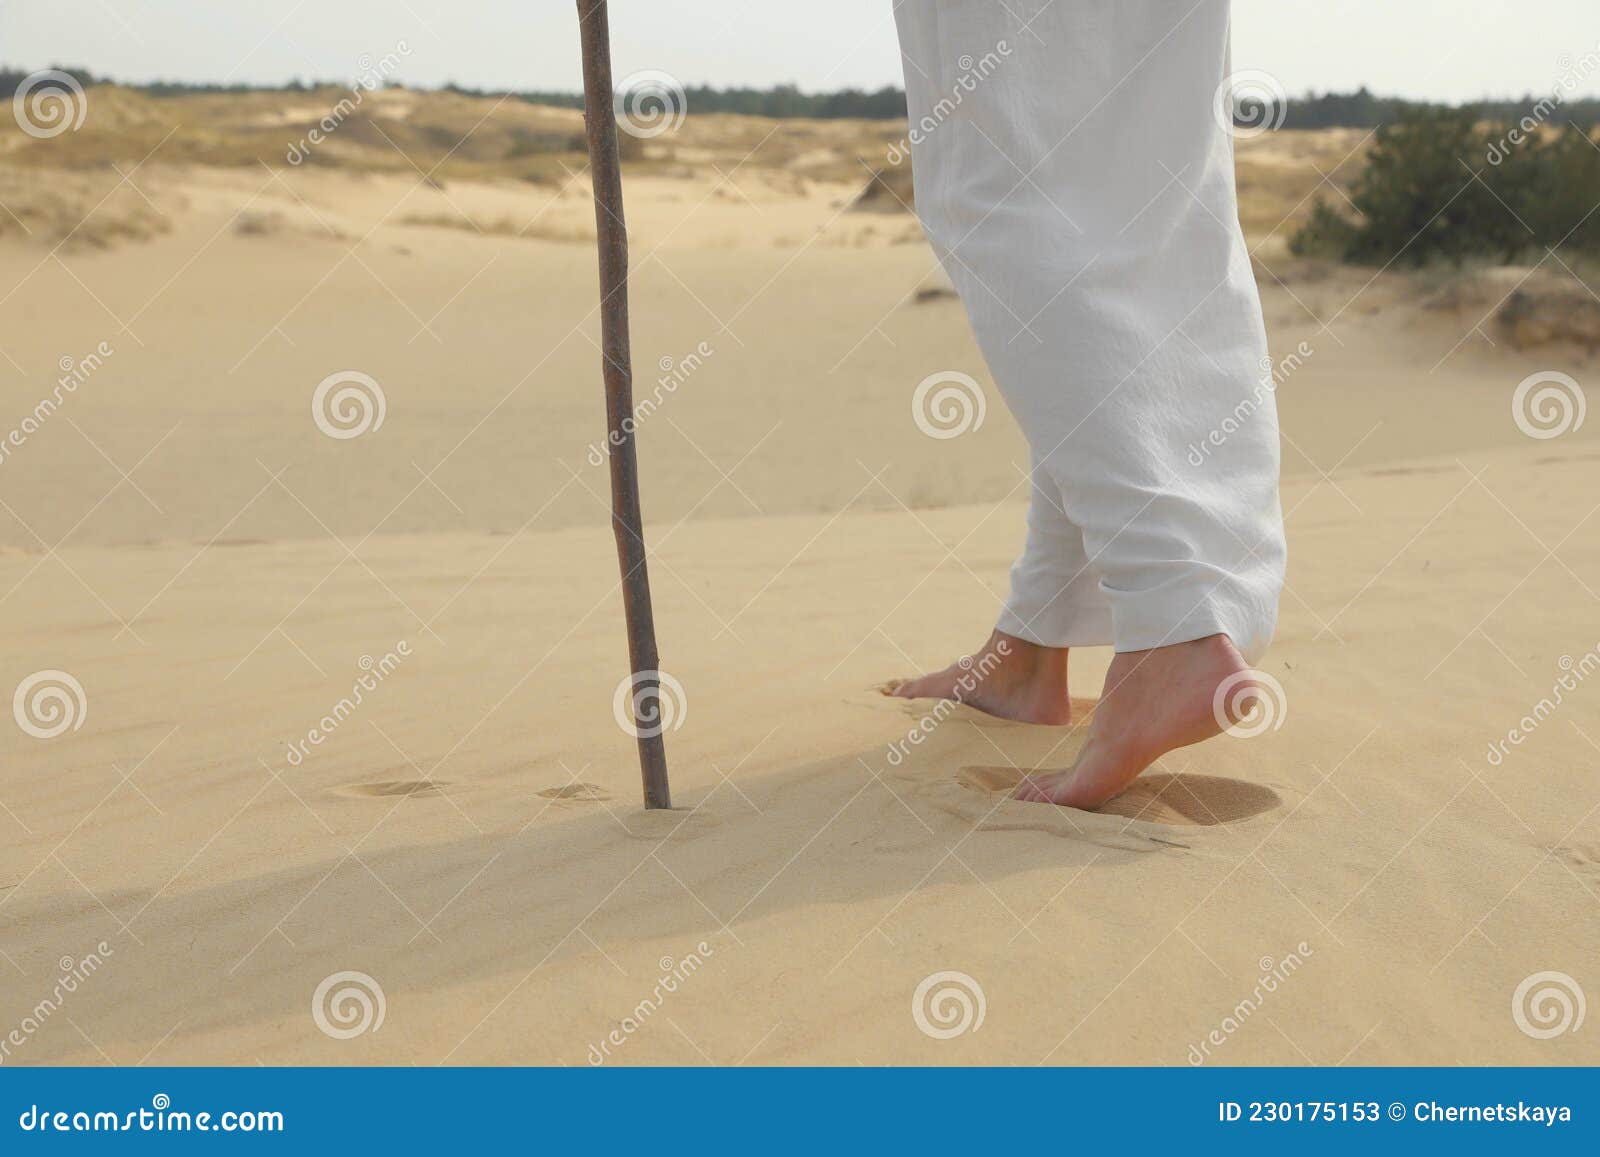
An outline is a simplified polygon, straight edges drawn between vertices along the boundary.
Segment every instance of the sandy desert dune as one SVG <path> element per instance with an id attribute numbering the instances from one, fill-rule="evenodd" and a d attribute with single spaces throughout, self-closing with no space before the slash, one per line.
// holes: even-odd
<path id="1" fill-rule="evenodd" d="M 17 429 L 64 373 L 82 378 L 0 463 L 0 594 L 7 686 L 57 670 L 83 688 L 55 738 L 7 726 L 0 769 L 0 1037 L 17 1025 L 3 1063 L 1105 1064 L 1597 1063 L 1593 1031 L 1532 1035 L 1513 994 L 1546 971 L 1600 993 L 1600 540 L 1596 424 L 1531 438 L 1512 416 L 1517 383 L 1545 370 L 1593 380 L 1593 354 L 1571 343 L 1516 346 L 1498 316 L 1512 289 L 1544 284 L 1550 270 L 1434 277 L 1292 261 L 1278 228 L 1319 179 L 1302 160 L 1359 146 L 1359 135 L 1265 140 L 1245 172 L 1292 171 L 1299 185 L 1246 198 L 1276 354 L 1303 352 L 1279 388 L 1292 564 L 1278 639 L 1263 668 L 1284 688 L 1277 728 L 1171 755 L 1132 792 L 1095 814 L 1007 801 L 1019 769 L 1069 763 L 1081 730 L 1029 728 L 878 696 L 876 684 L 961 654 L 989 629 L 1021 534 L 1026 457 L 953 300 L 936 293 L 932 258 L 905 214 L 847 212 L 864 179 L 838 167 L 822 127 L 770 165 L 658 164 L 630 181 L 638 390 L 679 375 L 640 427 L 662 659 L 681 690 L 668 740 L 677 810 L 641 812 L 633 744 L 613 716 L 625 655 L 605 494 L 593 264 L 582 175 L 544 181 L 151 158 L 109 197 L 91 244 L 26 213 L 3 237 L 5 426 Z M 982 429 L 940 440 L 917 429 L 908 398 L 922 377 L 949 368 L 976 376 L 991 402 Z M 384 420 L 357 438 L 327 437 L 311 414 L 313 388 L 346 369 L 381 383 Z M 342 1040 L 312 1013 L 319 984 L 347 971 L 382 989 L 383 1023 Z M 1075 656 L 1073 687 L 1088 709 L 1108 655 Z M 730 145 L 689 137 L 682 148 L 749 147 L 761 127 L 724 117 Z M 105 196 L 100 170 L 63 174 L 61 198 Z M 58 1001 L 59 979 L 94 969 Z"/>

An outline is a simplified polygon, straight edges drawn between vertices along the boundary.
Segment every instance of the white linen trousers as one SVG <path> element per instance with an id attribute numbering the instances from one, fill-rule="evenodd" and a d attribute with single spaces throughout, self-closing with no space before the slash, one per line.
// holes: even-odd
<path id="1" fill-rule="evenodd" d="M 1033 482 L 1026 543 L 998 629 L 1048 647 L 1112 644 L 1119 651 L 1139 651 L 1225 632 L 1251 663 L 1260 658 L 1272 635 L 1286 560 L 1278 488 L 1279 434 L 1261 307 L 1238 217 L 1227 96 L 1230 0 L 894 0 L 910 111 L 916 207 L 930 241 L 964 302 L 985 361 L 1031 447 Z"/>

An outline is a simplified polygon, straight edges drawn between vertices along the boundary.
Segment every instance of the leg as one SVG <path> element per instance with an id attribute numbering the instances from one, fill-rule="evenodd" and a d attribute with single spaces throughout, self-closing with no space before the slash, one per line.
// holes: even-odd
<path id="1" fill-rule="evenodd" d="M 1048 479 L 1036 469 L 1033 474 L 1027 538 L 1023 554 L 1011 569 L 1011 593 L 990 638 L 979 651 L 938 672 L 889 686 L 886 692 L 897 697 L 957 700 L 1001 718 L 1057 726 L 1072 722 L 1067 677 L 1069 647 L 1109 642 L 1110 612 L 1084 548 L 1082 533 L 1067 519 Z"/>
<path id="2" fill-rule="evenodd" d="M 1160 754 L 1220 731 L 1210 703 L 1217 686 L 1262 654 L 1272 634 L 1285 557 L 1277 495 L 1277 428 L 1262 319 L 1235 203 L 1231 134 L 1212 112 L 1228 53 L 1229 0 L 1174 6 L 1164 0 L 1093 0 L 1015 9 L 971 0 L 925 0 L 897 7 L 911 105 L 919 212 L 965 303 L 987 360 L 1098 572 L 1117 655 L 1077 770 L 1024 795 L 1091 806 L 1114 794 Z"/>
<path id="3" fill-rule="evenodd" d="M 1068 649 L 1039 646 L 995 629 L 979 652 L 963 657 L 947 668 L 913 679 L 889 683 L 882 688 L 884 694 L 905 699 L 939 699 L 959 702 L 1000 718 L 1051 726 L 1065 726 L 1072 721 L 1067 685 Z"/>
<path id="4" fill-rule="evenodd" d="M 1062 648 L 1108 644 L 1112 639 L 1109 603 L 1100 587 L 1100 573 L 1087 553 L 1083 531 L 1066 515 L 1059 490 L 1036 455 L 1032 466 L 1026 542 L 1021 556 L 1010 570 L 1010 593 L 997 625 L 999 632 L 1045 647 Z"/>

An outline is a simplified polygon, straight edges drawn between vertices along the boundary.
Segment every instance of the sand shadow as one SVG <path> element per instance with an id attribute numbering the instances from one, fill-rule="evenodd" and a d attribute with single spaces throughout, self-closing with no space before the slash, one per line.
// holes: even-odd
<path id="1" fill-rule="evenodd" d="M 149 1048 L 149 1024 L 173 1025 L 168 1056 L 182 1056 L 185 1040 L 304 1016 L 308 994 L 334 969 L 378 967 L 390 1000 L 506 976 L 510 985 L 558 958 L 593 953 L 591 945 L 648 941 L 736 943 L 742 928 L 785 911 L 899 898 L 929 882 L 929 866 L 954 842 L 989 883 L 1042 868 L 1097 874 L 1184 848 L 1142 824 L 1230 823 L 1267 810 L 1279 801 L 1271 789 L 1207 776 L 1153 776 L 1099 814 L 1007 801 L 1001 791 L 1021 774 L 1009 768 L 961 783 L 951 771 L 979 753 L 965 720 L 950 719 L 924 744 L 900 749 L 904 733 L 890 731 L 884 743 L 686 792 L 672 812 L 640 812 L 635 802 L 615 803 L 602 783 L 555 783 L 529 776 L 527 806 L 500 823 L 449 838 L 354 842 L 369 822 L 342 808 L 444 808 L 471 800 L 472 784 L 372 776 L 368 781 L 328 785 L 309 797 L 345 833 L 322 854 L 230 879 L 178 872 L 162 887 L 97 888 L 93 897 L 66 876 L 0 898 L 0 939 L 27 966 L 106 940 L 115 946 L 114 963 L 74 997 L 74 1020 L 94 1027 L 95 1041 L 117 1054 Z M 1008 756 L 1025 765 L 1073 752 L 1058 728 L 1010 732 Z M 66 1027 L 31 1039 L 29 1060 L 48 1064 L 79 1054 L 83 1039 Z M 0 992 L 0 1010 L 23 1016 L 33 998 L 21 988 Z M 307 1056 L 327 1040 L 308 1019 L 297 1019 Z M 738 866 L 765 864 L 776 847 L 793 850 L 778 870 L 752 873 Z M 262 839 L 241 823 L 225 833 L 248 848 Z M 816 815 L 846 812 L 855 822 L 816 824 Z"/>
<path id="2" fill-rule="evenodd" d="M 1190 774 L 1149 773 L 1141 777 L 1121 795 L 1096 809 L 1096 813 L 1120 816 L 1144 822 L 1174 826 L 1208 827 L 1235 823 L 1255 817 L 1282 805 L 1281 797 L 1267 786 L 1224 777 Z M 993 795 L 1010 795 L 1028 769 L 991 766 L 962 767 L 956 778 L 963 787 Z"/>

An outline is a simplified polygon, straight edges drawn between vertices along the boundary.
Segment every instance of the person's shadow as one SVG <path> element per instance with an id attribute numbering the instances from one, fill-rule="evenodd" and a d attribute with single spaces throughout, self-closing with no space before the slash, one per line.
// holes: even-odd
<path id="1" fill-rule="evenodd" d="M 567 783 L 530 791 L 529 810 L 499 828 L 444 842 L 382 847 L 382 829 L 368 842 L 328 837 L 345 852 L 198 888 L 181 874 L 167 888 L 87 891 L 68 883 L 52 892 L 34 883 L 0 907 L 0 942 L 19 964 L 0 995 L 0 1023 L 32 1026 L 7 1063 L 48 1063 L 83 1056 L 90 1043 L 115 1063 L 133 1063 L 171 1026 L 151 1063 L 182 1062 L 191 1038 L 240 1040 L 236 1063 L 252 1063 L 250 1039 L 268 1038 L 280 1061 L 284 1022 L 304 1023 L 305 1057 L 329 1064 L 359 1059 L 352 1053 L 329 1052 L 310 1015 L 311 995 L 323 979 L 339 969 L 378 974 L 388 1001 L 499 977 L 507 990 L 536 983 L 539 968 L 567 954 L 587 955 L 603 970 L 615 946 L 650 942 L 737 949 L 740 931 L 787 909 L 905 895 L 929 879 L 930 868 L 956 846 L 990 881 L 1017 872 L 1108 870 L 1149 855 L 1181 855 L 1203 827 L 1246 820 L 1278 805 L 1276 792 L 1244 781 L 1152 772 L 1098 814 L 1009 801 L 1019 768 L 962 766 L 959 755 L 1002 750 L 969 741 L 921 746 L 891 766 L 882 746 L 762 775 L 721 780 L 672 811 L 647 812 L 593 784 Z M 387 779 L 338 789 L 382 807 L 449 808 L 449 786 Z M 113 951 L 52 1010 L 37 1007 L 56 981 L 55 966 L 81 959 L 103 941 Z M 406 1054 L 402 1032 L 390 1031 L 396 1052 L 362 1052 L 360 1061 L 437 1063 L 447 1058 Z M 459 1035 L 469 1038 L 480 1013 L 462 1014 Z M 1065 762 L 1072 747 L 1049 744 Z M 598 1035 L 605 1013 L 593 1010 Z"/>

